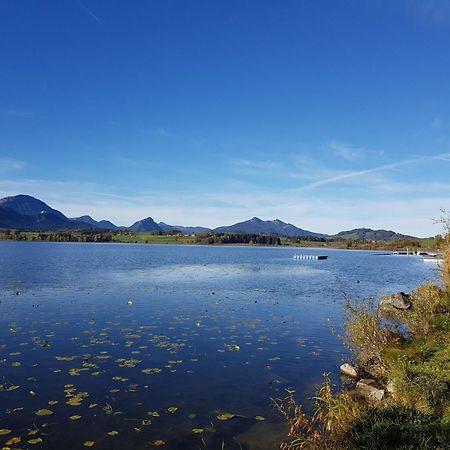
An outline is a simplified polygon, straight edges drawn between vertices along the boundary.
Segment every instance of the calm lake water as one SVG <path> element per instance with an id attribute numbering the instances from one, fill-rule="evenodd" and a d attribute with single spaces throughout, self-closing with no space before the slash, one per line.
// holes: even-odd
<path id="1" fill-rule="evenodd" d="M 398 291 L 409 291 L 421 283 L 437 277 L 436 268 L 414 257 L 376 256 L 374 252 L 250 247 L 226 247 L 0 242 L 0 428 L 12 431 L 0 437 L 2 446 L 13 437 L 21 438 L 21 443 L 11 444 L 11 448 L 31 448 L 34 442 L 46 449 L 83 449 L 85 444 L 100 449 L 141 449 L 159 447 L 169 449 L 221 449 L 266 450 L 275 449 L 286 430 L 269 399 L 285 396 L 285 388 L 295 387 L 298 400 L 307 404 L 324 372 L 332 372 L 332 379 L 339 384 L 339 366 L 349 353 L 332 332 L 331 325 L 339 332 L 344 315 L 345 298 L 361 299 Z M 292 259 L 295 253 L 330 255 L 326 261 Z M 235 414 L 233 418 L 221 421 L 217 416 L 226 413 Z"/>

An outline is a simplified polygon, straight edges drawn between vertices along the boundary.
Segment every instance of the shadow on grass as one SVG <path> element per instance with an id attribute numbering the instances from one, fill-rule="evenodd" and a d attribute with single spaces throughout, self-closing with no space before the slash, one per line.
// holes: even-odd
<path id="1" fill-rule="evenodd" d="M 400 449 L 404 450 L 427 449 L 450 449 L 450 421 L 445 422 L 440 418 L 423 414 L 416 411 L 399 406 L 390 406 L 385 408 L 370 408 L 364 416 L 353 425 L 348 434 L 350 438 L 352 449 Z"/>

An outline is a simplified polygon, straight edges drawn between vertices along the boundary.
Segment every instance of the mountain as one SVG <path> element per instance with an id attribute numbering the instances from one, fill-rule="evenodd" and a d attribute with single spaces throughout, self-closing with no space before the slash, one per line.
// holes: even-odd
<path id="1" fill-rule="evenodd" d="M 20 214 L 28 216 L 36 216 L 44 212 L 49 212 L 54 214 L 59 217 L 67 219 L 61 212 L 52 208 L 42 201 L 33 197 L 26 195 L 20 195 L 7 197 L 0 199 L 0 208 L 7 208 L 12 210 Z"/>
<path id="2" fill-rule="evenodd" d="M 183 233 L 189 234 L 194 233 L 201 233 L 213 231 L 209 228 L 203 227 L 197 226 L 199 227 L 190 227 L 175 225 L 170 225 L 163 222 L 159 222 L 158 225 L 163 232 L 170 231 L 179 231 Z"/>
<path id="3" fill-rule="evenodd" d="M 411 236 L 398 233 L 388 230 L 375 230 L 367 228 L 352 229 L 354 230 L 343 231 L 337 234 L 332 236 L 332 238 L 343 239 L 350 239 L 364 241 L 381 241 L 390 242 L 400 240 L 415 240 L 420 238 Z"/>
<path id="4" fill-rule="evenodd" d="M 150 217 L 141 220 L 134 223 L 132 226 L 128 227 L 129 232 L 130 231 L 137 232 L 155 232 L 162 231 L 158 224 Z"/>
<path id="5" fill-rule="evenodd" d="M 0 206 L 0 229 L 31 229 L 36 223 L 35 218 L 27 215 L 20 214 L 13 210 L 8 208 L 4 208 Z"/>
<path id="6" fill-rule="evenodd" d="M 232 225 L 219 227 L 214 229 L 215 232 L 238 233 L 246 233 L 269 234 L 280 236 L 295 237 L 307 236 L 324 237 L 325 235 L 313 232 L 299 228 L 289 223 L 285 223 L 278 219 L 270 221 L 264 221 L 257 217 L 253 217 L 252 219 Z"/>
<path id="7" fill-rule="evenodd" d="M 93 227 L 83 222 L 73 221 L 69 219 L 59 211 L 52 208 L 40 200 L 27 195 L 18 195 L 0 199 L 0 228 L 16 229 L 21 230 L 52 231 L 75 229 L 90 229 Z"/>
<path id="8" fill-rule="evenodd" d="M 92 226 L 93 228 L 109 230 L 116 230 L 120 228 L 108 220 L 95 221 L 91 216 L 87 215 L 83 215 L 83 216 L 72 218 L 70 220 L 79 222 L 83 222 L 88 224 Z"/>

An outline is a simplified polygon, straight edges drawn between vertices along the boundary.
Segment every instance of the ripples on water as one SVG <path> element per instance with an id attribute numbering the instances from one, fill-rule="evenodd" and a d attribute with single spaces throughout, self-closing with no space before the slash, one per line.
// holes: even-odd
<path id="1" fill-rule="evenodd" d="M 344 294 L 356 299 L 401 290 L 407 291 L 436 276 L 435 269 L 412 257 L 375 256 L 370 252 L 304 249 L 302 253 L 330 255 L 326 261 L 292 259 L 295 250 L 283 248 L 159 246 L 155 245 L 69 244 L 0 242 L 0 335 L 1 403 L 0 429 L 12 431 L 0 437 L 1 445 L 16 437 L 22 441 L 10 447 L 30 447 L 34 441 L 48 449 L 79 449 L 85 443 L 101 449 L 120 448 L 217 449 L 225 442 L 225 449 L 274 449 L 286 431 L 269 398 L 283 396 L 286 387 L 295 387 L 299 401 L 307 403 L 324 372 L 334 372 L 333 380 L 339 382 L 337 368 L 348 352 L 331 332 L 328 319 L 339 332 L 344 313 Z M 225 412 L 236 415 L 228 420 L 218 420 Z"/>

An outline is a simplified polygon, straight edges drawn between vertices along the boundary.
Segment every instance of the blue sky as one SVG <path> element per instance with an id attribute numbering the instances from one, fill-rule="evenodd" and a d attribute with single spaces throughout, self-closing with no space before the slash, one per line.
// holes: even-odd
<path id="1" fill-rule="evenodd" d="M 450 207 L 450 2 L 443 0 L 366 1 L 362 0 L 207 1 L 89 0 L 0 0 L 0 196 L 24 193 L 36 196 L 70 216 L 85 214 L 126 225 L 147 216 L 173 224 L 215 226 L 234 223 L 256 215 L 264 219 L 280 219 L 314 231 L 329 233 L 356 227 L 388 228 L 425 237 L 442 231 L 432 220 L 440 216 L 440 209 Z"/>

